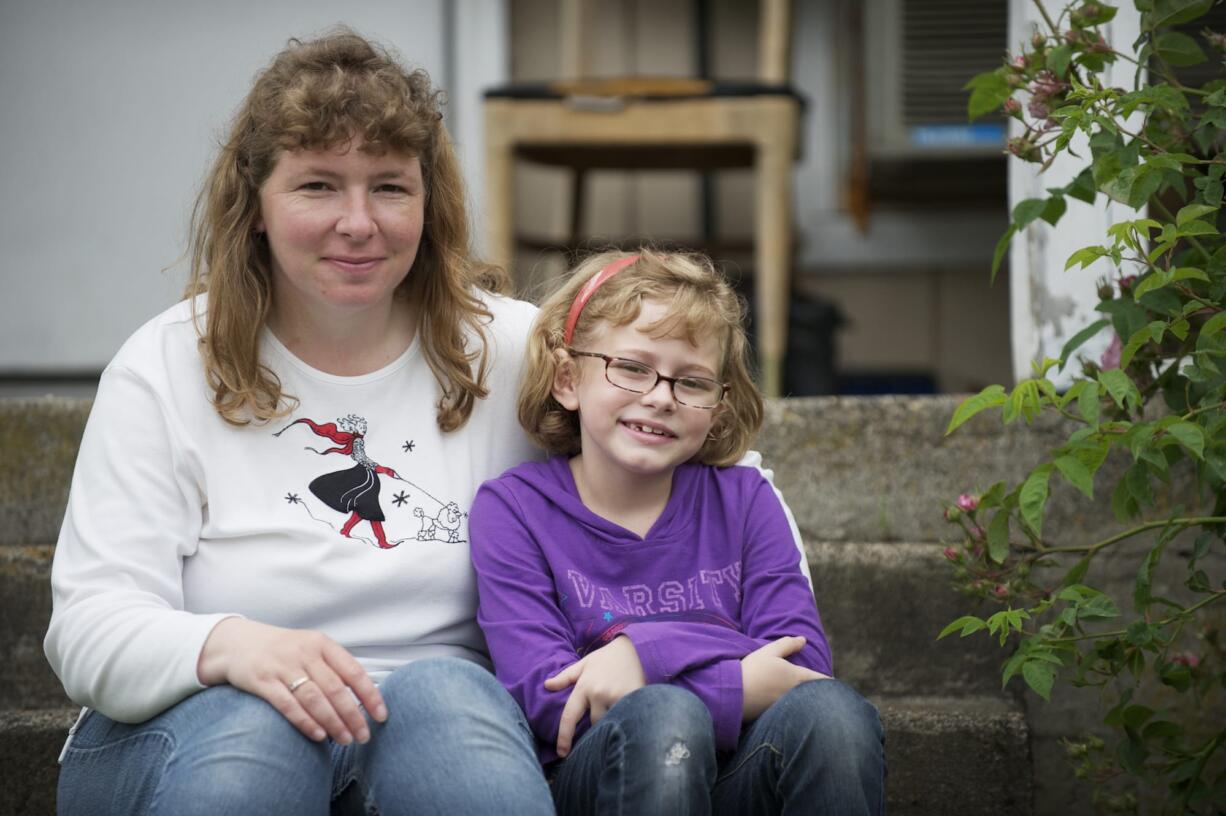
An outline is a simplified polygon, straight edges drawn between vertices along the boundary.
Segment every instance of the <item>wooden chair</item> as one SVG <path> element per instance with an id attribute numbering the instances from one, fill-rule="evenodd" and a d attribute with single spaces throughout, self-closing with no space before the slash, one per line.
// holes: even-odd
<path id="1" fill-rule="evenodd" d="M 588 169 L 702 169 L 745 166 L 755 168 L 754 247 L 754 317 L 762 390 L 769 396 L 780 395 L 786 341 L 792 234 L 792 164 L 797 151 L 802 100 L 787 84 L 790 49 L 790 1 L 760 0 L 759 74 L 755 82 L 723 83 L 690 79 L 641 78 L 588 80 L 583 75 L 585 0 L 562 0 L 563 59 L 565 79 L 556 83 L 507 86 L 486 91 L 484 103 L 487 248 L 493 262 L 511 267 L 516 246 L 513 177 L 515 158 L 568 167 L 575 171 L 571 213 L 572 240 L 577 236 L 582 219 L 583 175 Z"/>

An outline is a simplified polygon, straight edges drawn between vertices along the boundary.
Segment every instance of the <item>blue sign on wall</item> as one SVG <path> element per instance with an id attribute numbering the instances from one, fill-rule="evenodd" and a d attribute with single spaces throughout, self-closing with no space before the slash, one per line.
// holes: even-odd
<path id="1" fill-rule="evenodd" d="M 1006 139 L 1006 125 L 1002 123 L 981 123 L 979 124 L 954 124 L 920 125 L 909 127 L 909 141 L 913 146 L 922 147 L 941 148 L 965 146 L 1003 146 Z"/>

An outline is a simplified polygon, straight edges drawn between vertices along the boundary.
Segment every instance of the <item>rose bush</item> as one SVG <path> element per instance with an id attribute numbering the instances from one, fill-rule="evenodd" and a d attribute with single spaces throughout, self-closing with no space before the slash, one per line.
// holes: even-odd
<path id="1" fill-rule="evenodd" d="M 1077 2 L 1054 14 L 1034 0 L 1044 22 L 1023 51 L 969 82 L 971 118 L 999 110 L 1022 124 L 1006 148 L 1016 159 L 1049 167 L 1056 156 L 1070 152 L 1086 164 L 1070 183 L 1017 204 L 992 261 L 993 278 L 1014 235 L 1038 221 L 1057 224 L 1072 199 L 1092 204 L 1103 195 L 1140 211 L 1067 259 L 1070 275 L 1096 263 L 1113 271 L 1098 282 L 1100 319 L 1073 335 L 1057 360 L 1046 359 L 1011 389 L 994 384 L 961 404 L 950 419 L 947 434 L 983 410 L 999 410 L 1005 424 L 1055 411 L 1068 421 L 1068 436 L 1017 484 L 1001 482 L 956 497 L 944 512 L 960 539 L 943 548 L 959 590 L 1003 607 L 987 617 L 968 615 L 952 622 L 940 635 L 986 633 L 1011 650 L 1001 675 L 1005 684 L 1017 676 L 1046 700 L 1060 683 L 1100 687 L 1112 741 L 1093 736 L 1068 744 L 1080 776 L 1111 783 L 1095 796 L 1104 809 L 1137 810 L 1142 791 L 1161 790 L 1164 812 L 1219 813 L 1226 809 L 1226 640 L 1220 627 L 1226 583 L 1220 573 L 1226 533 L 1226 239 L 1218 229 L 1226 179 L 1226 78 L 1195 86 L 1180 81 L 1180 69 L 1226 55 L 1226 35 L 1188 27 L 1210 10 L 1214 0 L 1135 0 L 1143 29 L 1139 41 L 1114 48 L 1099 30 L 1118 10 L 1104 2 Z M 1062 480 L 1089 499 L 1107 488 L 1119 530 L 1103 540 L 1085 541 L 1043 524 L 1053 479 Z M 1128 597 L 1120 597 L 1101 570 L 1104 553 L 1135 561 Z M 1104 68 L 1120 59 L 1136 64 L 1136 84 L 1128 89 L 1103 83 Z M 1107 352 L 1092 361 L 1076 355 L 1085 342 L 1103 330 L 1115 333 Z M 1179 558 L 1182 580 L 1176 591 L 1157 592 L 1154 576 Z M 1072 386 L 1060 391 L 1047 375 L 1071 367 L 1077 370 Z"/>

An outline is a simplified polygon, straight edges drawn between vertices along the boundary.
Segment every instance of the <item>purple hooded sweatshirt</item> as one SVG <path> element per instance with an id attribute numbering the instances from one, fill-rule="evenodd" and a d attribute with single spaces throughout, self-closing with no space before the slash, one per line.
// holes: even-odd
<path id="1" fill-rule="evenodd" d="M 482 485 L 470 511 L 470 537 L 479 590 L 478 621 L 485 634 L 498 677 L 520 704 L 539 740 L 538 751 L 543 762 L 553 760 L 561 713 L 572 689 L 549 692 L 543 681 L 621 634 L 634 644 L 648 683 L 670 683 L 690 690 L 706 703 L 714 722 L 717 748 L 735 749 L 742 726 L 742 684 L 740 659 L 770 641 L 789 635 L 804 635 L 807 645 L 788 660 L 831 676 L 831 654 L 800 559 L 800 553 L 777 495 L 758 469 L 740 466 L 721 468 L 686 463 L 675 470 L 668 505 L 644 538 L 593 513 L 582 503 L 566 458 L 556 457 L 546 462 L 528 462 Z M 590 725 L 586 716 L 576 730 L 576 738 Z"/>

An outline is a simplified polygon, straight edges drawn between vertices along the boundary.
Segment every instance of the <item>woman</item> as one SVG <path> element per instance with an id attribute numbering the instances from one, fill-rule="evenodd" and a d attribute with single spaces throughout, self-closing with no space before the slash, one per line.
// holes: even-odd
<path id="1" fill-rule="evenodd" d="M 194 215 L 190 297 L 137 330 L 107 367 L 84 435 L 53 569 L 54 612 L 44 648 L 71 699 L 86 707 L 65 748 L 59 795 L 60 813 L 291 813 L 364 812 L 549 813 L 552 806 L 523 716 L 492 676 L 474 613 L 476 601 L 463 514 L 481 481 L 534 454 L 516 422 L 513 400 L 486 399 L 516 389 L 532 307 L 497 296 L 499 277 L 470 258 L 462 183 L 429 80 L 349 31 L 312 41 L 292 42 L 255 81 L 210 172 Z M 357 463 L 339 480 L 327 453 L 348 455 Z"/>

